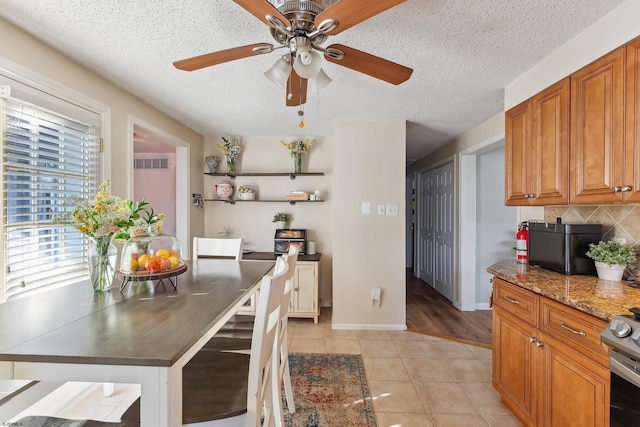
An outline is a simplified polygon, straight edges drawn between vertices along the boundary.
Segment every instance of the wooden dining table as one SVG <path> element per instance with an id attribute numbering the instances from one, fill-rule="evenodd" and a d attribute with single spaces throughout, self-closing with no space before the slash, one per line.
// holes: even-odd
<path id="1" fill-rule="evenodd" d="M 0 304 L 0 378 L 48 381 L 71 381 L 133 383 L 141 385 L 141 426 L 146 427 L 173 427 L 182 425 L 182 368 L 258 288 L 262 278 L 275 264 L 271 261 L 245 261 L 210 259 L 199 259 L 187 263 L 187 271 L 177 277 L 177 289 L 152 281 L 131 283 L 121 293 L 115 280 L 110 292 L 94 293 L 88 281 L 62 287 Z"/>

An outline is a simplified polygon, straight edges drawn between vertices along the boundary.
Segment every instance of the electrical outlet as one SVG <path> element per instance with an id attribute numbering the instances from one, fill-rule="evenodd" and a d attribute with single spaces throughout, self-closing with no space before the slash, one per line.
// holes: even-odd
<path id="1" fill-rule="evenodd" d="M 370 214 L 371 206 L 370 202 L 362 202 L 362 214 L 364 215 L 368 215 Z"/>
<path id="2" fill-rule="evenodd" d="M 377 211 L 379 216 L 384 216 L 386 213 L 385 209 L 385 205 L 381 205 L 383 204 L 377 206 Z"/>
<path id="3" fill-rule="evenodd" d="M 386 215 L 389 216 L 398 216 L 399 212 L 398 211 L 398 205 L 393 204 L 389 204 L 387 205 L 386 206 Z"/>

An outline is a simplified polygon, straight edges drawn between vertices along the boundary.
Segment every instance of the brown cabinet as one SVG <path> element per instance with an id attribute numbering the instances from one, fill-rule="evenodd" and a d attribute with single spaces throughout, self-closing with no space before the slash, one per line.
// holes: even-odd
<path id="1" fill-rule="evenodd" d="M 609 371 L 605 348 L 598 342 L 596 331 L 604 329 L 606 322 L 500 279 L 494 277 L 493 350 L 493 386 L 500 393 L 502 400 L 526 426 L 556 426 L 569 425 L 592 426 L 609 426 Z"/>
<path id="2" fill-rule="evenodd" d="M 625 147 L 624 116 L 625 76 L 625 48 L 619 48 L 571 75 L 571 114 L 570 203 L 591 203 L 598 204 L 623 202 L 626 188 L 633 184 L 624 182 L 625 174 L 624 155 Z"/>
<path id="3" fill-rule="evenodd" d="M 568 203 L 568 161 L 569 125 L 569 79 L 566 78 L 546 89 L 532 98 L 506 112 L 505 119 L 505 205 L 559 205 Z"/>

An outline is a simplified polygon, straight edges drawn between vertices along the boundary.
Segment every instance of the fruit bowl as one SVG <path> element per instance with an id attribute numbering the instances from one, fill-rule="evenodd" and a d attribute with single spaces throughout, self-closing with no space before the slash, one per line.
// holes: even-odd
<path id="1" fill-rule="evenodd" d="M 171 235 L 159 233 L 148 233 L 132 237 L 125 243 L 121 253 L 119 273 L 125 275 L 138 274 L 147 276 L 150 274 L 164 274 L 179 269 L 183 266 L 181 245 L 176 237 Z"/>

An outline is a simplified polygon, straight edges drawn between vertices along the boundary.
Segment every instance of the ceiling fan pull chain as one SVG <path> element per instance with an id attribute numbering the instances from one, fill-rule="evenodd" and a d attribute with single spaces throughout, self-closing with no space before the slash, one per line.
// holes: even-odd
<path id="1" fill-rule="evenodd" d="M 304 118 L 304 104 L 302 101 L 302 88 L 303 84 L 302 83 L 302 79 L 299 79 L 299 83 L 300 89 L 299 88 L 300 103 L 299 107 L 298 114 L 300 117 L 300 121 L 299 125 L 300 129 L 305 127 Z"/>
<path id="2" fill-rule="evenodd" d="M 304 128 L 305 127 L 304 118 L 304 104 L 301 104 L 299 107 L 298 114 L 300 117 L 300 121 L 299 126 L 300 128 Z"/>

